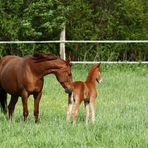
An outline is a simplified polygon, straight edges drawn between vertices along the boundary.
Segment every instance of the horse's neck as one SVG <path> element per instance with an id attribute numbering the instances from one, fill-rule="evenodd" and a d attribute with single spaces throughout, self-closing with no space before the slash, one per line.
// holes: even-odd
<path id="1" fill-rule="evenodd" d="M 46 75 L 52 72 L 50 68 L 48 67 L 52 67 L 53 62 L 52 61 L 49 66 L 49 62 L 47 65 L 45 62 L 37 62 L 35 63 L 34 61 L 30 63 L 30 66 L 33 72 L 38 75 L 41 76 L 41 77 Z"/>

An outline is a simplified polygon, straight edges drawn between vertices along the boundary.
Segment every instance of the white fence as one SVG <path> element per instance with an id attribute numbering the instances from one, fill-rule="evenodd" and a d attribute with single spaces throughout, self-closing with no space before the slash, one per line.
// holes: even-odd
<path id="1" fill-rule="evenodd" d="M 148 43 L 148 40 L 98 40 L 100 41 L 96 40 L 94 41 L 90 40 L 92 41 L 88 40 L 67 40 L 59 41 L 61 40 L 56 40 L 54 41 L 0 41 L 0 44 L 26 44 L 41 43 L 39 44 L 46 43 Z"/>
<path id="2" fill-rule="evenodd" d="M 60 53 L 62 53 L 61 57 L 65 59 L 65 45 L 67 43 L 148 43 L 148 40 L 101 40 L 97 41 L 99 40 L 94 41 L 86 40 L 66 40 L 63 38 L 64 39 L 53 41 L 0 41 L 0 44 L 34 44 L 32 43 L 41 44 L 56 43 L 60 43 L 60 47 L 64 48 L 64 49 L 60 49 Z M 137 61 L 72 61 L 72 63 L 77 64 L 92 64 L 96 63 L 113 64 L 141 64 L 139 63 L 144 64 L 148 64 L 148 61 L 141 61 L 135 62 Z M 61 52 L 61 50 L 64 51 L 64 52 Z"/>

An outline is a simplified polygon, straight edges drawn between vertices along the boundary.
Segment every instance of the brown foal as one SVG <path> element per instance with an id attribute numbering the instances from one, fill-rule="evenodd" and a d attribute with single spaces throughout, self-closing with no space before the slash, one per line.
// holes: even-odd
<path id="1" fill-rule="evenodd" d="M 94 123 L 95 119 L 95 100 L 97 96 L 96 85 L 96 80 L 99 84 L 100 83 L 102 82 L 101 77 L 100 68 L 100 64 L 94 64 L 91 69 L 85 82 L 80 81 L 76 81 L 72 83 L 73 85 L 73 90 L 71 94 L 69 94 L 68 103 L 68 107 L 66 120 L 69 121 L 71 116 L 72 110 L 73 108 L 73 124 L 77 123 L 76 122 L 76 119 L 79 107 L 82 101 L 84 101 L 85 109 L 85 116 L 86 124 L 88 124 L 89 116 L 89 107 L 90 105 L 91 113 L 92 123 Z M 74 105 L 74 110 L 73 107 L 73 103 Z"/>

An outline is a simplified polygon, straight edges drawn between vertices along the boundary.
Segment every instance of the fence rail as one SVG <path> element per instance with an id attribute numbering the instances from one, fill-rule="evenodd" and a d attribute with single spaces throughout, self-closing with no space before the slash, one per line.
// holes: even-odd
<path id="1" fill-rule="evenodd" d="M 148 61 L 71 61 L 71 63 L 76 64 L 95 64 L 99 63 L 104 64 L 148 64 Z"/>
<path id="2" fill-rule="evenodd" d="M 0 44 L 27 44 L 40 43 L 38 44 L 47 43 L 148 43 L 148 40 L 92 40 L 94 41 L 86 40 L 67 40 L 59 41 L 61 40 L 56 40 L 54 41 L 0 41 Z"/>
<path id="3" fill-rule="evenodd" d="M 58 43 L 65 43 L 63 44 L 68 43 L 148 43 L 148 40 L 92 40 L 94 41 L 86 40 L 56 40 L 54 41 L 0 41 L 0 44 L 31 44 L 35 43 L 39 44 Z M 109 64 L 148 64 L 148 61 L 72 61 L 73 64 L 92 64 L 96 63 Z"/>

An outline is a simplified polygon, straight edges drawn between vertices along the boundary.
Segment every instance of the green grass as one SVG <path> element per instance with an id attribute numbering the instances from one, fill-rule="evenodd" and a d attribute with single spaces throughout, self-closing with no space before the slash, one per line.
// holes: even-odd
<path id="1" fill-rule="evenodd" d="M 148 148 L 148 65 L 102 65 L 102 76 L 104 83 L 100 85 L 97 85 L 98 96 L 96 100 L 96 120 L 94 126 L 90 123 L 86 127 L 84 120 L 84 106 L 81 105 L 78 115 L 77 123 L 74 128 L 71 123 L 66 123 L 67 95 L 65 94 L 63 89 L 56 80 L 54 76 L 50 75 L 45 78 L 45 83 L 43 91 L 43 95 L 40 104 L 40 120 L 39 124 L 34 124 L 33 109 L 33 98 L 29 97 L 29 117 L 26 123 L 23 120 L 21 98 L 17 103 L 12 122 L 10 121 L 0 112 L 0 148 L 39 148 L 37 147 L 44 148 L 77 148 L 95 147 L 102 148 Z M 85 80 L 91 65 L 73 65 L 73 80 Z"/>

